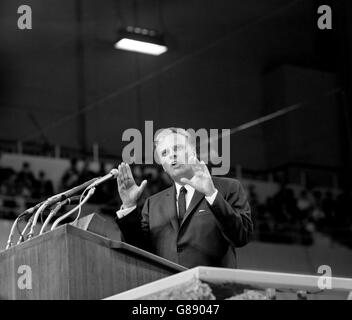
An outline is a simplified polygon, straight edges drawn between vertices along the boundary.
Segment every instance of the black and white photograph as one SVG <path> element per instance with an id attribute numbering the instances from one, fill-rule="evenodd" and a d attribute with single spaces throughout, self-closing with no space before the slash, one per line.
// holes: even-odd
<path id="1" fill-rule="evenodd" d="M 352 2 L 348 0 L 65 0 L 0 0 L 0 300 L 109 300 L 114 304 L 129 300 L 120 309 L 124 316 L 136 318 L 163 318 L 204 316 L 215 318 L 236 309 L 237 303 L 229 300 L 352 300 Z"/>

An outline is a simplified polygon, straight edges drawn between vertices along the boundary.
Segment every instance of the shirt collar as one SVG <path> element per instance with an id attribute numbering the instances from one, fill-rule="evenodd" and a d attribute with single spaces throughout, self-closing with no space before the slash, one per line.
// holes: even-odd
<path id="1" fill-rule="evenodd" d="M 187 192 L 188 193 L 194 190 L 195 189 L 191 186 L 186 184 L 184 185 L 178 184 L 180 183 L 175 182 L 176 190 L 176 192 L 177 196 L 180 192 L 181 187 L 184 186 L 186 188 Z"/>

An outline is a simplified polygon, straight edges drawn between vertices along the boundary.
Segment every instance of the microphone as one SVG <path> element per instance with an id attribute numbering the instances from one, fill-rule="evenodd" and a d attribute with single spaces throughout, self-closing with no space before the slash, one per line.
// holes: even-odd
<path id="1" fill-rule="evenodd" d="M 58 202 L 61 202 L 82 190 L 85 189 L 97 180 L 97 178 L 94 178 L 80 185 L 70 189 L 66 191 L 53 196 L 44 201 L 36 212 L 34 216 L 33 221 L 31 225 L 30 230 L 28 234 L 28 239 L 31 239 L 34 233 L 34 227 L 36 226 L 39 215 L 48 207 Z"/>
<path id="2" fill-rule="evenodd" d="M 102 177 L 98 178 L 94 178 L 80 185 L 62 193 L 53 196 L 47 199 L 39 208 L 35 214 L 33 220 L 28 236 L 28 239 L 31 239 L 34 233 L 34 228 L 37 223 L 38 218 L 41 213 L 46 207 L 50 206 L 55 203 L 60 202 L 68 198 L 82 190 L 93 189 L 100 184 L 112 178 L 116 177 L 118 173 L 117 169 L 113 168 L 108 174 Z M 93 194 L 92 192 L 90 196 Z"/>
<path id="3" fill-rule="evenodd" d="M 18 216 L 15 220 L 12 226 L 8 237 L 6 249 L 7 249 L 13 245 L 13 242 L 12 242 L 15 229 L 17 225 L 21 218 L 27 215 L 31 215 L 46 201 L 43 201 L 32 207 L 27 209 Z"/>
<path id="4" fill-rule="evenodd" d="M 115 168 L 113 168 L 109 173 L 104 176 L 101 177 L 97 179 L 92 184 L 88 186 L 89 189 L 94 188 L 103 183 L 113 178 L 116 178 L 118 174 L 118 170 Z"/>
<path id="5" fill-rule="evenodd" d="M 97 186 L 113 178 L 116 178 L 118 174 L 118 169 L 114 168 L 107 174 L 99 178 L 88 186 L 83 192 L 82 195 L 87 191 L 88 191 L 87 196 L 74 208 L 64 215 L 57 219 L 54 223 L 51 228 L 51 230 L 55 229 L 58 224 L 63 220 L 69 216 L 76 211 L 79 210 L 78 214 L 74 222 L 78 221 L 81 212 L 81 208 L 89 199 L 94 193 Z"/>
<path id="6" fill-rule="evenodd" d="M 29 215 L 34 213 L 45 201 L 43 201 L 41 202 L 36 205 L 32 207 L 27 209 L 18 216 L 21 217 L 28 214 Z"/>
<path id="7" fill-rule="evenodd" d="M 81 196 L 75 196 L 68 198 L 58 203 L 55 208 L 51 210 L 48 216 L 44 222 L 39 234 L 42 234 L 45 230 L 46 226 L 48 225 L 50 221 L 64 205 L 71 205 L 78 204 L 80 201 Z"/>
<path id="8" fill-rule="evenodd" d="M 68 217 L 73 213 L 78 210 L 79 210 L 78 216 L 76 218 L 74 222 L 79 218 L 81 208 L 89 199 L 94 193 L 96 189 L 87 187 L 83 193 L 82 192 L 82 196 L 86 191 L 88 191 L 87 194 L 83 200 L 79 202 L 79 204 L 71 210 L 62 216 L 57 219 L 53 224 L 50 230 L 54 230 L 59 223 Z"/>
<path id="9" fill-rule="evenodd" d="M 55 195 L 46 200 L 48 203 L 46 204 L 50 205 L 54 203 L 63 201 L 68 198 L 69 198 L 80 191 L 85 189 L 97 180 L 100 178 L 94 178 L 78 186 L 72 188 L 68 190 L 57 195 Z"/>

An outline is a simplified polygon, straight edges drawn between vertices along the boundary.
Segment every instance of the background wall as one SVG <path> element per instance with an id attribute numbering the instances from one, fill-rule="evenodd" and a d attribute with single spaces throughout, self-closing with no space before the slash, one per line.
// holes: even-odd
<path id="1" fill-rule="evenodd" d="M 121 141 L 123 131 L 129 128 L 144 129 L 144 120 L 154 120 L 154 127 L 179 126 L 186 128 L 232 128 L 294 103 L 318 96 L 339 85 L 333 79 L 338 76 L 336 62 L 338 51 L 330 45 L 338 42 L 338 26 L 322 39 L 316 24 L 318 1 L 269 0 L 264 2 L 254 1 L 217 1 L 216 6 L 212 0 L 172 1 L 98 1 L 92 0 L 78 1 L 32 0 L 27 2 L 33 10 L 33 30 L 20 31 L 16 26 L 18 16 L 17 9 L 22 2 L 15 0 L 3 0 L 0 5 L 1 50 L 0 69 L 0 139 L 6 140 L 57 144 L 78 149 L 87 149 L 97 142 L 103 152 L 119 156 L 125 143 Z M 263 169 L 298 159 L 316 164 L 325 163 L 335 166 L 341 165 L 338 141 L 346 126 L 336 118 L 334 96 L 327 98 L 325 104 L 315 100 L 310 107 L 319 109 L 319 123 L 329 123 L 333 117 L 335 125 L 328 127 L 329 137 L 335 149 L 325 144 L 326 137 L 302 129 L 301 136 L 307 143 L 293 142 L 292 138 L 300 129 L 318 124 L 310 117 L 306 117 L 307 111 L 298 111 L 275 120 L 279 127 L 288 125 L 287 130 L 291 133 L 282 135 L 280 141 L 272 139 L 276 132 L 268 134 L 264 126 L 259 125 L 231 136 L 231 163 L 254 169 Z M 126 25 L 139 25 L 162 30 L 167 36 L 170 51 L 159 57 L 154 57 L 113 50 L 117 28 Z M 282 70 L 281 78 L 277 78 L 271 85 L 283 84 L 272 89 L 267 85 L 267 75 L 278 68 Z M 309 154 L 330 153 L 337 156 L 313 158 Z M 288 153 L 283 147 L 280 155 L 272 151 L 283 145 L 293 149 Z M 280 67 L 289 64 L 297 67 Z"/>

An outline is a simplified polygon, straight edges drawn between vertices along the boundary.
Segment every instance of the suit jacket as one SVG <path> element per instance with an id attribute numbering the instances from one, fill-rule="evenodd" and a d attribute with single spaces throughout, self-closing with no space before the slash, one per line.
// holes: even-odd
<path id="1" fill-rule="evenodd" d="M 175 185 L 148 198 L 144 204 L 142 212 L 135 210 L 117 221 L 124 237 L 127 242 L 167 259 L 189 268 L 201 265 L 206 266 L 237 268 L 235 247 L 242 247 L 250 241 L 253 230 L 250 207 L 244 189 L 238 180 L 228 178 L 212 177 L 218 193 L 212 205 L 206 201 L 205 196 L 196 190 L 187 209 L 185 216 L 180 226 L 178 222 L 176 204 L 176 189 Z"/>

